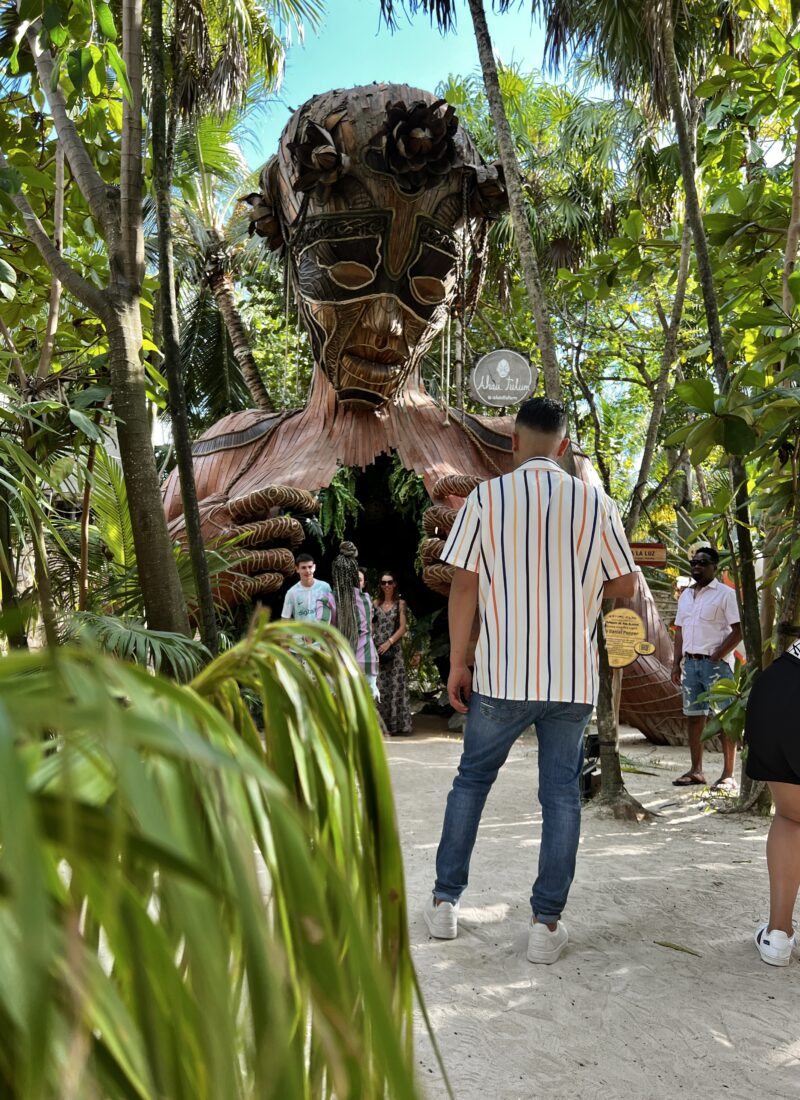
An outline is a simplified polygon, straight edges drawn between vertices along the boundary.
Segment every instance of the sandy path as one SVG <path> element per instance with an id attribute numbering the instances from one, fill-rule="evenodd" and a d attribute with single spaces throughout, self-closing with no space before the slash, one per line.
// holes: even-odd
<path id="1" fill-rule="evenodd" d="M 627 739 L 623 752 L 656 776 L 626 774 L 629 790 L 662 816 L 655 825 L 624 825 L 585 811 L 577 874 L 565 916 L 572 942 L 555 966 L 532 966 L 525 958 L 530 886 L 538 857 L 539 809 L 535 796 L 537 747 L 532 737 L 518 742 L 487 803 L 472 864 L 470 888 L 463 899 L 459 938 L 452 942 L 430 940 L 419 910 L 430 887 L 444 804 L 461 747 L 454 737 L 424 735 L 388 744 L 406 861 L 414 958 L 457 1100 L 529 1100 L 533 1098 L 626 1098 L 800 1096 L 800 961 L 787 968 L 768 968 L 758 957 L 750 935 L 757 920 L 766 917 L 767 879 L 764 846 L 767 824 L 756 818 L 708 814 L 696 791 L 678 792 L 670 784 L 689 762 L 685 749 L 655 748 L 639 738 Z M 430 1096 L 445 1096 L 430 1045 L 419 1027 L 419 1069 Z M 655 939 L 680 944 L 699 953 L 698 957 L 655 945 Z M 709 753 L 709 777 L 719 775 L 721 756 Z"/>

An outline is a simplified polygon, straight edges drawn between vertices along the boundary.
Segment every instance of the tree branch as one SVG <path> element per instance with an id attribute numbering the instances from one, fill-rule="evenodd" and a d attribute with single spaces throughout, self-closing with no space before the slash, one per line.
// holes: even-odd
<path id="1" fill-rule="evenodd" d="M 7 347 L 12 357 L 12 364 L 14 368 L 21 388 L 21 392 L 24 396 L 27 390 L 28 382 L 25 372 L 11 333 L 0 317 L 0 332 L 3 336 Z"/>
<path id="2" fill-rule="evenodd" d="M 10 197 L 22 215 L 29 239 L 33 242 L 52 274 L 62 282 L 72 294 L 104 321 L 108 311 L 104 296 L 99 290 L 78 274 L 62 256 L 49 237 L 23 192 L 18 192 Z M 8 162 L 0 151 L 0 168 L 8 168 Z"/>
<path id="3" fill-rule="evenodd" d="M 68 115 L 63 94 L 57 84 L 54 85 L 54 61 L 49 51 L 44 51 L 39 47 L 38 32 L 38 23 L 31 26 L 25 34 L 34 59 L 42 90 L 47 100 L 59 140 L 62 145 L 73 175 L 93 215 L 100 225 L 108 243 L 118 231 L 114 206 L 109 197 L 109 189 L 95 168 L 72 120 Z"/>

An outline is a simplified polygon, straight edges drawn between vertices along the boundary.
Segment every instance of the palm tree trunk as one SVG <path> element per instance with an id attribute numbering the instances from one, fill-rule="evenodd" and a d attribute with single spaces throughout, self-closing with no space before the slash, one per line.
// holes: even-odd
<path id="1" fill-rule="evenodd" d="M 274 405 L 259 373 L 242 319 L 235 305 L 233 282 L 228 272 L 223 270 L 212 274 L 209 279 L 209 284 L 216 300 L 232 343 L 234 355 L 244 378 L 256 407 L 266 412 L 274 412 Z"/>
<path id="2" fill-rule="evenodd" d="M 685 221 L 682 236 L 680 258 L 675 291 L 669 324 L 661 357 L 659 376 L 656 388 L 636 485 L 634 489 L 625 523 L 626 536 L 631 539 L 640 520 L 643 504 L 643 493 L 649 477 L 655 451 L 657 438 L 665 406 L 670 372 L 676 356 L 677 338 L 682 316 L 688 277 L 691 246 L 689 225 Z"/>
<path id="3" fill-rule="evenodd" d="M 513 227 L 526 287 L 536 325 L 536 335 L 541 359 L 546 395 L 556 400 L 564 401 L 554 336 L 533 242 L 528 223 L 521 178 L 512 135 L 502 98 L 496 64 L 482 0 L 468 0 L 470 8 L 487 97 L 495 127 L 498 148 L 504 172 Z"/>
<path id="4" fill-rule="evenodd" d="M 118 291 L 114 297 L 106 325 L 109 342 L 109 358 L 113 396 L 121 458 L 131 514 L 139 577 L 148 625 L 152 629 L 191 634 L 186 608 L 166 524 L 147 411 L 144 370 L 141 357 L 142 335 L 138 295 L 124 301 Z"/>
<path id="5" fill-rule="evenodd" d="M 668 92 L 678 140 L 679 154 L 684 186 L 687 219 L 692 229 L 698 273 L 704 300 L 714 374 L 720 392 L 724 394 L 730 383 L 713 274 L 694 175 L 694 156 L 686 119 L 683 109 L 670 5 L 664 5 L 663 37 L 667 68 Z M 751 523 L 746 467 L 740 456 L 732 455 L 728 460 L 734 495 L 734 513 L 738 543 L 741 590 L 739 594 L 743 638 L 750 665 L 758 672 L 762 666 L 762 643 L 754 553 L 751 534 Z M 743 779 L 740 806 L 745 809 L 758 802 L 760 811 L 765 813 L 765 805 L 770 796 L 766 786 L 759 792 L 745 775 Z"/>
<path id="6" fill-rule="evenodd" d="M 668 93 L 678 142 L 679 157 L 683 182 L 686 206 L 686 217 L 692 230 L 699 281 L 701 285 L 707 321 L 714 373 L 720 392 L 725 392 L 729 383 L 727 363 L 711 264 L 694 173 L 695 168 L 692 141 L 683 105 L 682 92 L 674 44 L 674 34 L 670 6 L 665 4 L 663 19 L 663 38 L 667 72 Z"/>
<path id="7" fill-rule="evenodd" d="M 677 136 L 686 203 L 686 216 L 692 229 L 698 273 L 703 295 L 715 379 L 721 394 L 727 391 L 730 381 L 710 258 L 694 174 L 694 159 L 691 139 L 684 111 L 674 41 L 672 19 L 669 5 L 664 5 L 663 38 L 667 66 L 668 92 Z M 761 634 L 758 613 L 758 595 L 754 561 L 746 467 L 740 456 L 730 455 L 729 468 L 734 490 L 734 508 L 742 584 L 741 599 L 743 636 L 749 659 L 757 668 L 761 667 Z"/>
<path id="8" fill-rule="evenodd" d="M 157 218 L 160 291 L 158 301 L 161 317 L 164 365 L 168 384 L 171 425 L 179 476 L 187 541 L 194 579 L 202 640 L 212 655 L 218 653 L 218 634 L 213 595 L 201 526 L 201 520 L 194 474 L 187 402 L 180 360 L 180 338 L 175 288 L 171 202 L 174 150 L 167 133 L 167 89 L 163 32 L 163 0 L 150 0 L 151 67 L 152 74 L 151 119 L 155 193 Z"/>

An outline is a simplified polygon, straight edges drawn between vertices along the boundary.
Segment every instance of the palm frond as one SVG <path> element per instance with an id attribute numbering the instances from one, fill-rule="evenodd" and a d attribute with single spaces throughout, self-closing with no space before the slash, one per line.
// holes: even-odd
<path id="1" fill-rule="evenodd" d="M 181 352 L 181 367 L 185 381 L 187 398 L 193 420 L 197 426 L 212 423 L 231 412 L 250 407 L 250 395 L 240 369 L 235 359 L 227 330 L 213 295 L 208 288 L 202 288 L 199 293 L 188 299 L 182 299 Z"/>
<path id="2" fill-rule="evenodd" d="M 411 1033 L 414 975 L 409 951 L 403 870 L 388 769 L 373 704 L 351 654 L 330 628 L 260 623 L 248 639 L 208 665 L 187 688 L 130 665 L 78 649 L 6 657 L 0 667 L 0 1086 L 8 1094 L 135 1098 L 191 1096 L 195 1100 L 258 1096 L 266 1100 L 303 1100 L 310 1095 L 417 1099 Z M 263 741 L 243 696 L 256 695 L 268 720 Z"/>
<path id="3" fill-rule="evenodd" d="M 141 622 L 128 618 L 77 611 L 67 622 L 63 635 L 63 642 L 79 642 L 87 646 L 146 667 L 152 667 L 155 671 L 168 673 L 180 681 L 188 680 L 197 673 L 210 656 L 202 644 L 183 635 L 167 632 L 150 630 Z"/>
<path id="4" fill-rule="evenodd" d="M 114 564 L 122 571 L 129 571 L 134 568 L 136 559 L 132 525 L 128 504 L 127 491 L 120 461 L 112 456 L 103 448 L 98 447 L 92 479 L 92 491 L 91 504 L 97 530 Z"/>

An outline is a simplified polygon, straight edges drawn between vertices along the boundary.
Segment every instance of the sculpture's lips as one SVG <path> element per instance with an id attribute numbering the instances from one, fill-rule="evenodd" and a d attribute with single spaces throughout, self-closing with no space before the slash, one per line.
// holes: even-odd
<path id="1" fill-rule="evenodd" d="M 405 363 L 407 356 L 394 348 L 377 348 L 369 345 L 359 344 L 352 344 L 345 349 L 345 354 L 355 362 L 364 364 L 369 367 L 382 366 L 392 368 L 400 367 Z"/>

